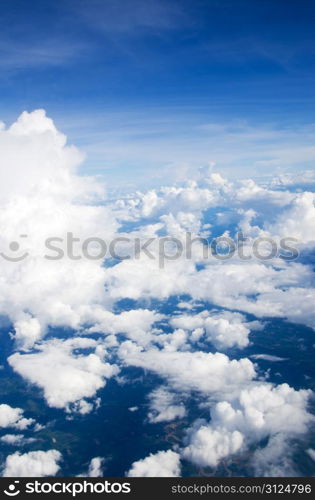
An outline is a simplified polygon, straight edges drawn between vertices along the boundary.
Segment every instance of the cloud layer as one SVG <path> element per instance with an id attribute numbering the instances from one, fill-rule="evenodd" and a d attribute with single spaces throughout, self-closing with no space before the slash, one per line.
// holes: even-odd
<path id="1" fill-rule="evenodd" d="M 271 468 L 279 474 L 297 472 L 289 451 L 291 440 L 306 436 L 313 421 L 309 407 L 311 391 L 267 381 L 270 374 L 262 371 L 259 362 L 290 361 L 270 354 L 248 354 L 246 350 L 255 343 L 255 337 L 274 317 L 315 328 L 314 278 L 311 260 L 315 248 L 314 229 L 314 193 L 296 187 L 296 179 L 278 179 L 262 186 L 251 179 L 231 182 L 209 168 L 201 169 L 198 177 L 180 184 L 128 195 L 119 199 L 107 199 L 104 188 L 96 179 L 79 177 L 77 170 L 83 157 L 75 147 L 71 147 L 42 109 L 30 113 L 24 112 L 11 127 L 0 129 L 0 145 L 3 152 L 0 161 L 0 315 L 9 320 L 14 349 L 8 356 L 9 367 L 26 382 L 40 389 L 43 400 L 50 407 L 60 410 L 60 418 L 84 418 L 103 405 L 99 395 L 109 378 L 120 384 L 133 384 L 132 373 L 135 368 L 158 378 L 158 383 L 147 391 L 145 424 L 163 425 L 174 420 L 186 423 L 185 439 L 175 449 L 151 454 L 130 464 L 128 476 L 178 476 L 181 472 L 181 461 L 188 461 L 195 466 L 215 470 L 222 462 L 250 452 L 254 474 L 270 474 Z M 257 238 L 272 238 L 278 247 L 282 238 L 293 237 L 300 254 L 293 262 L 274 255 L 269 259 L 240 257 L 236 252 L 230 259 L 206 258 L 203 239 L 217 236 L 234 237 L 240 230 L 243 234 L 242 251 L 247 256 Z M 17 452 L 5 459 L 3 475 L 55 475 L 61 466 L 61 453 L 57 450 Z M 97 253 L 96 237 L 108 242 L 127 237 L 131 242 L 137 237 L 141 243 L 153 237 L 149 256 L 144 249 L 127 259 L 93 259 L 82 256 L 82 242 L 94 237 L 90 250 Z M 5 430 L 1 442 L 18 446 L 36 445 L 30 436 L 8 434 L 7 428 L 35 431 L 35 419 L 24 418 L 23 408 L 14 408 L 3 402 L 0 406 L 0 428 Z M 184 238 L 188 231 L 194 240 L 189 256 L 184 252 L 176 260 L 164 256 L 161 266 L 160 236 Z M 64 257 L 58 260 L 44 258 L 45 240 L 56 237 Z M 88 468 L 88 475 L 96 477 L 102 474 L 103 459 L 95 452 Z M 209 420 L 191 417 L 191 403 L 210 414 Z M 69 254 L 69 232 L 78 239 Z M 266 240 L 260 250 L 266 250 Z"/>

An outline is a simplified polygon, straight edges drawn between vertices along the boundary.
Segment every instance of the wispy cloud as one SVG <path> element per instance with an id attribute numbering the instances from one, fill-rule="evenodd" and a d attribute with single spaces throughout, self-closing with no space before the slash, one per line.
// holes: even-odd
<path id="1" fill-rule="evenodd" d="M 67 3 L 69 9 L 83 22 L 87 23 L 94 29 L 100 30 L 105 33 L 134 34 L 146 29 L 155 30 L 166 30 L 178 28 L 188 23 L 189 17 L 184 13 L 181 2 L 165 0 L 131 0 L 122 3 L 115 0 L 89 0 L 88 9 L 84 3 L 78 4 L 71 1 Z"/>
<path id="2" fill-rule="evenodd" d="M 0 69 L 11 71 L 39 67 L 43 68 L 51 66 L 58 66 L 68 64 L 73 60 L 83 56 L 87 49 L 87 45 L 83 43 L 64 40 L 48 39 L 26 43 L 24 42 L 15 42 L 4 40 L 0 40 Z"/>
<path id="3" fill-rule="evenodd" d="M 259 177 L 289 171 L 297 171 L 301 168 L 312 168 L 315 156 L 314 136 L 315 132 L 315 124 L 299 126 L 270 123 L 254 123 L 244 120 L 218 119 L 205 111 L 166 109 L 157 110 L 150 108 L 145 111 L 117 112 L 78 116 L 65 120 L 61 117 L 58 121 L 60 127 L 66 131 L 73 142 L 80 144 L 87 154 L 87 169 L 96 173 L 105 173 L 113 180 L 118 182 L 123 170 L 125 183 L 128 177 L 130 181 L 151 183 L 155 181 L 160 182 L 166 177 L 176 180 L 186 176 L 188 170 L 192 176 L 201 166 L 215 161 L 219 170 L 230 176 L 252 176 Z"/>

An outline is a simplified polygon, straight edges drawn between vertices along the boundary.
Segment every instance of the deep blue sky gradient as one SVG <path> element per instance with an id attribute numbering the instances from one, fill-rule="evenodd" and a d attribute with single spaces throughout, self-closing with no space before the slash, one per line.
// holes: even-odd
<path id="1" fill-rule="evenodd" d="M 44 108 L 68 136 L 88 153 L 86 170 L 93 173 L 104 173 L 111 182 L 118 183 L 122 174 L 131 185 L 145 178 L 150 184 L 156 176 L 156 168 L 161 169 L 161 177 L 175 174 L 175 180 L 199 165 L 214 161 L 224 172 L 237 176 L 252 173 L 259 177 L 279 171 L 313 168 L 315 55 L 315 2 L 308 0 L 53 0 L 2 0 L 0 17 L 0 67 L 1 119 L 9 123 L 24 109 Z"/>

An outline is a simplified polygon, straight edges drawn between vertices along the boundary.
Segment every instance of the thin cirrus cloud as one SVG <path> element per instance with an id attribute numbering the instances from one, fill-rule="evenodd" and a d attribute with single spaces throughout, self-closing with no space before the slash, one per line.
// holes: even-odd
<path id="1" fill-rule="evenodd" d="M 46 39 L 33 41 L 32 42 L 5 40 L 0 41 L 0 67 L 3 73 L 5 71 L 10 73 L 25 70 L 44 69 L 42 68 L 64 66 L 78 60 L 79 53 L 81 58 L 87 53 L 87 45 L 79 41 L 51 39 L 47 38 Z"/>
<path id="2" fill-rule="evenodd" d="M 222 172 L 230 177 L 237 175 L 260 177 L 312 168 L 315 151 L 314 144 L 314 124 L 300 126 L 264 123 L 260 124 L 253 120 L 218 120 L 217 113 L 206 109 L 195 108 L 195 111 L 183 108 L 167 108 L 142 110 L 108 112 L 101 114 L 80 116 L 76 112 L 73 118 L 60 115 L 58 121 L 70 138 L 86 152 L 87 160 L 82 171 L 97 174 L 103 173 L 115 185 L 121 187 L 122 183 L 120 172 L 124 171 L 123 183 L 130 182 L 143 187 L 163 182 L 165 176 L 172 181 L 182 181 L 189 175 L 193 177 L 197 175 L 200 165 L 216 164 Z"/>
<path id="3" fill-rule="evenodd" d="M 139 30 L 154 29 L 157 33 L 161 30 L 170 30 L 181 27 L 188 24 L 188 16 L 183 11 L 181 2 L 161 0 L 134 0 L 125 3 L 124 8 L 114 0 L 109 0 L 105 2 L 101 0 L 90 0 L 88 10 L 83 4 L 79 5 L 70 1 L 66 3 L 67 8 L 80 20 L 87 23 L 89 27 L 101 31 L 107 35 L 115 33 L 122 35 L 133 35 L 139 33 Z"/>
<path id="4" fill-rule="evenodd" d="M 111 1 L 103 2 L 92 0 L 88 6 L 71 1 L 64 2 L 62 6 L 56 8 L 55 3 L 48 2 L 47 11 L 37 8 L 36 14 L 32 19 L 32 24 L 27 22 L 27 11 L 21 21 L 13 25 L 13 31 L 8 32 L 4 24 L 0 41 L 0 50 L 1 58 L 0 67 L 4 70 L 42 69 L 48 67 L 63 67 L 69 64 L 88 64 L 90 59 L 98 59 L 99 63 L 106 64 L 106 60 L 113 52 L 130 55 L 119 39 L 131 36 L 139 30 L 152 29 L 158 33 L 180 25 L 181 11 L 176 3 L 172 6 L 164 2 L 135 0 L 123 9 L 115 2 Z M 43 26 L 49 20 L 48 30 L 43 30 Z M 3 19 L 6 19 L 6 8 L 3 12 Z M 22 15 L 20 7 L 16 15 Z"/>

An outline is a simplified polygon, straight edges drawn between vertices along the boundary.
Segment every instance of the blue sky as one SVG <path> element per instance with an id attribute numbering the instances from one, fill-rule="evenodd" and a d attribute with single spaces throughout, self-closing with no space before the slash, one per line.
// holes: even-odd
<path id="1" fill-rule="evenodd" d="M 44 108 L 70 139 L 87 153 L 87 160 L 82 171 L 104 175 L 110 185 L 128 187 L 180 180 L 192 174 L 201 166 L 216 162 L 218 170 L 231 177 L 250 176 L 261 178 L 281 172 L 313 168 L 314 156 L 315 4 L 309 0 L 145 0 L 32 0 L 3 0 L 1 4 L 0 67 L 1 119 L 9 123 L 24 109 Z"/>

